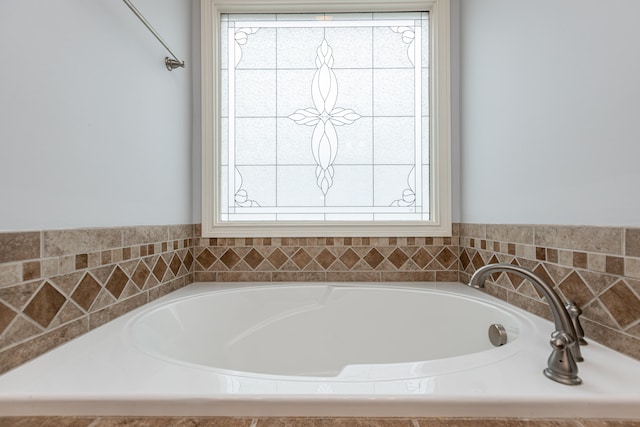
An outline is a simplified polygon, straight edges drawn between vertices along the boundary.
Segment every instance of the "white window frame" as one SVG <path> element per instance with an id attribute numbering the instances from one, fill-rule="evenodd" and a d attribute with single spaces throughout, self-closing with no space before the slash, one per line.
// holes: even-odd
<path id="1" fill-rule="evenodd" d="M 451 166 L 450 75 L 450 0 L 411 0 L 405 1 L 377 0 L 201 0 L 201 30 L 202 164 L 202 237 L 354 237 L 451 236 Z M 377 12 L 392 12 L 397 11 L 429 11 L 430 95 L 430 221 L 320 222 L 224 222 L 219 220 L 220 214 L 217 202 L 220 198 L 220 189 L 216 184 L 220 157 L 218 140 L 220 136 L 220 77 L 217 51 L 220 45 L 220 15 L 224 13 Z"/>

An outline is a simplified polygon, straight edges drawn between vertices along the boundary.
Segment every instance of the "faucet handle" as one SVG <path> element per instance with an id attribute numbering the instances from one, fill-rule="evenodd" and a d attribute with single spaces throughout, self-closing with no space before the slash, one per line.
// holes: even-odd
<path id="1" fill-rule="evenodd" d="M 570 348 L 574 341 L 570 334 L 562 331 L 554 331 L 551 335 L 550 344 L 553 349 L 548 361 L 548 366 L 543 372 L 545 376 L 557 382 L 567 385 L 578 385 L 583 382 L 578 376 L 578 367 Z"/>
<path id="2" fill-rule="evenodd" d="M 581 308 L 572 300 L 568 300 L 565 305 L 566 309 L 570 316 L 573 323 L 576 334 L 576 341 L 581 345 L 587 345 L 588 343 L 584 338 L 584 331 L 581 325 L 580 320 L 580 316 L 583 312 Z"/>

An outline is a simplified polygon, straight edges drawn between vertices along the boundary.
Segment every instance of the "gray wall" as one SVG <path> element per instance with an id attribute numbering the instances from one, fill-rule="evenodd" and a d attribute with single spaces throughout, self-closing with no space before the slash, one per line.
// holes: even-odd
<path id="1" fill-rule="evenodd" d="M 191 175 L 191 2 L 183 0 L 136 0 L 136 5 L 177 53 L 187 59 L 188 69 L 169 72 L 164 68 L 165 51 L 121 1 L 55 0 L 3 0 L 0 4 L 0 51 L 5 62 L 0 73 L 0 230 L 16 230 L 147 224 L 190 223 L 192 218 Z"/>
<path id="2" fill-rule="evenodd" d="M 461 187 L 462 221 L 482 223 L 541 223 L 640 226 L 640 129 L 639 125 L 640 102 L 640 28 L 636 20 L 640 13 L 640 3 L 636 0 L 614 0 L 605 2 L 592 0 L 461 0 Z"/>

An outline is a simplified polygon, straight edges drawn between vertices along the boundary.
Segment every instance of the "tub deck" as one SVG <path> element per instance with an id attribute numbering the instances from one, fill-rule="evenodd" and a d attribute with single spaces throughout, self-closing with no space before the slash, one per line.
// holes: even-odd
<path id="1" fill-rule="evenodd" d="M 456 365 L 456 358 L 450 359 L 453 368 L 444 374 L 405 379 L 378 381 L 334 381 L 330 378 L 296 381 L 227 374 L 211 369 L 167 362 L 131 346 L 124 331 L 135 316 L 171 300 L 190 296 L 211 289 L 225 289 L 246 285 L 195 283 L 134 311 L 0 376 L 0 414 L 7 416 L 58 415 L 95 416 L 121 415 L 132 416 L 222 416 L 262 417 L 278 416 L 301 417 L 317 416 L 328 417 L 360 416 L 373 417 L 506 417 L 529 418 L 607 418 L 640 419 L 640 362 L 592 342 L 582 350 L 586 361 L 578 365 L 584 384 L 577 386 L 565 386 L 549 380 L 542 375 L 550 350 L 548 339 L 553 327 L 551 323 L 509 306 L 529 317 L 538 333 L 507 358 L 471 369 Z M 501 301 L 463 285 L 449 283 L 415 284 L 393 283 L 394 287 L 434 289 L 470 296 L 501 305 Z"/>

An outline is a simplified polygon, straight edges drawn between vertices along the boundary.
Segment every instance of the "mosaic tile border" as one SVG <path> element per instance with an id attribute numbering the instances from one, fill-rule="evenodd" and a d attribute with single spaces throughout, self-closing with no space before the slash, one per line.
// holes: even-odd
<path id="1" fill-rule="evenodd" d="M 195 259 L 194 277 L 196 281 L 255 281 L 278 282 L 288 281 L 371 282 L 392 281 L 459 282 L 458 262 L 459 244 L 456 225 L 450 238 L 409 237 L 393 238 L 364 237 L 352 238 L 346 237 L 324 238 L 203 238 L 198 240 L 194 249 Z"/>
<path id="2" fill-rule="evenodd" d="M 574 299 L 583 310 L 583 325 L 587 337 L 640 360 L 640 228 L 533 225 L 460 224 L 460 279 L 467 284 L 472 273 L 481 266 L 500 262 L 520 265 L 537 273 L 550 284 L 566 299 Z M 540 316 L 550 319 L 550 311 L 542 297 L 531 284 L 512 274 L 499 273 L 487 285 L 486 292 Z"/>
<path id="3" fill-rule="evenodd" d="M 20 364 L 169 292 L 193 282 L 193 225 L 171 225 L 167 226 L 149 226 L 0 233 L 0 373 Z"/>

